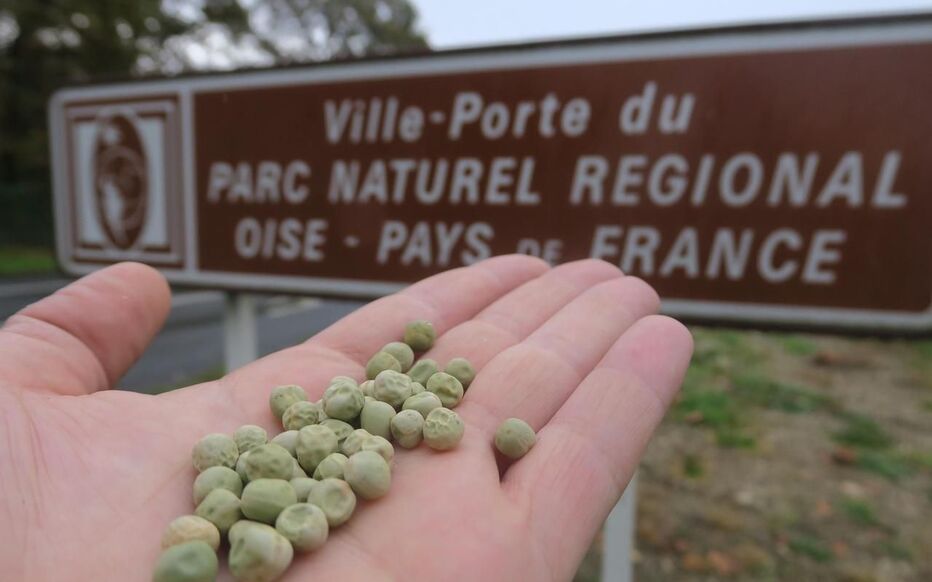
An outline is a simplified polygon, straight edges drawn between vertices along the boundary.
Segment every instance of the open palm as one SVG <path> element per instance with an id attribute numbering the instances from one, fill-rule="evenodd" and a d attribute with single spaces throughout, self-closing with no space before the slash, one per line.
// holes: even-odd
<path id="1" fill-rule="evenodd" d="M 7 580 L 148 580 L 157 555 L 162 531 L 172 517 L 192 513 L 191 486 L 196 473 L 190 462 L 191 447 L 204 433 L 231 432 L 244 423 L 259 424 L 274 434 L 281 430 L 266 403 L 272 386 L 299 383 L 316 400 L 333 375 L 363 376 L 365 360 L 387 342 L 397 340 L 406 321 L 426 318 L 434 323 L 440 337 L 428 355 L 442 364 L 454 356 L 468 357 L 480 372 L 457 410 L 467 424 L 460 447 L 440 454 L 425 447 L 397 451 L 391 493 L 376 502 L 361 502 L 349 523 L 331 532 L 329 543 L 312 554 L 297 556 L 285 580 L 570 580 L 591 539 L 627 484 L 648 440 L 682 379 L 693 346 L 688 332 L 676 321 L 656 315 L 658 297 L 648 285 L 602 262 L 583 261 L 552 268 L 529 257 L 507 256 L 437 275 L 362 308 L 302 344 L 264 358 L 218 380 L 157 396 L 110 390 L 162 325 L 171 301 L 162 276 L 142 265 L 122 264 L 91 275 L 10 318 L 0 333 L 0 532 L 0 577 Z M 508 468 L 495 454 L 490 441 L 497 424 L 509 416 L 524 418 L 538 431 L 538 443 L 526 457 Z"/>

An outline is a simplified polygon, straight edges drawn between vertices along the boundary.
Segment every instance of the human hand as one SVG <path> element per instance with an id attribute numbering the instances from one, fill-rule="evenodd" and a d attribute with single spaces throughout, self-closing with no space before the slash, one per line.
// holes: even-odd
<path id="1" fill-rule="evenodd" d="M 154 337 L 170 309 L 169 289 L 158 272 L 138 264 L 121 264 L 92 274 L 10 318 L 0 332 L 0 505 L 5 526 L 0 534 L 0 571 L 7 580 L 149 580 L 163 530 L 173 517 L 193 513 L 191 447 L 202 435 L 213 432 L 231 433 L 242 424 L 260 424 L 273 435 L 282 430 L 267 405 L 269 391 L 277 384 L 300 383 L 317 400 L 333 375 L 363 377 L 365 360 L 387 342 L 396 340 L 408 320 L 429 319 L 440 337 L 427 356 L 443 364 L 452 357 L 467 356 L 479 372 L 457 411 L 466 423 L 466 434 L 456 450 L 438 453 L 424 446 L 396 454 L 391 493 L 376 502 L 361 502 L 350 522 L 332 531 L 326 546 L 309 555 L 297 555 L 284 580 L 570 580 L 591 540 L 632 475 L 648 441 L 682 380 L 693 347 L 690 335 L 679 322 L 655 314 L 659 300 L 649 285 L 602 262 L 586 260 L 552 268 L 526 256 L 505 256 L 440 274 L 361 308 L 304 343 L 258 360 L 218 380 L 156 396 L 110 389 Z M 511 416 L 523 418 L 539 432 L 536 447 L 512 466 L 499 465 L 491 443 L 497 424 Z"/>

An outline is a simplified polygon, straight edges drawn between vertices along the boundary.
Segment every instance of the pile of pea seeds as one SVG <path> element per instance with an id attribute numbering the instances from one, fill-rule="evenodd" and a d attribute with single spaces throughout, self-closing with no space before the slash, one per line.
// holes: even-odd
<path id="1" fill-rule="evenodd" d="M 284 431 L 270 440 L 264 428 L 245 424 L 231 436 L 217 433 L 205 436 L 193 447 L 192 461 L 199 473 L 193 484 L 194 514 L 178 517 L 169 524 L 162 537 L 162 552 L 155 567 L 153 582 L 207 582 L 215 580 L 219 568 L 217 553 L 224 535 L 229 543 L 228 566 L 233 578 L 242 582 L 272 582 L 284 574 L 297 552 L 310 552 L 323 547 L 331 530 L 349 521 L 359 499 L 376 500 L 389 493 L 395 451 L 392 443 L 409 450 L 423 443 L 438 452 L 455 448 L 463 437 L 465 425 L 453 408 L 459 404 L 477 372 L 465 358 L 452 358 L 441 371 L 436 361 L 425 358 L 415 361 L 415 354 L 432 348 L 436 334 L 432 324 L 421 319 L 405 326 L 403 341 L 386 344 L 366 365 L 366 380 L 359 384 L 347 375 L 333 378 L 319 401 L 311 402 L 303 388 L 294 384 L 272 388 L 269 401 L 272 413 L 281 420 Z M 506 458 L 519 459 L 533 446 L 537 436 L 528 424 L 512 417 L 501 424 L 493 443 Z"/>

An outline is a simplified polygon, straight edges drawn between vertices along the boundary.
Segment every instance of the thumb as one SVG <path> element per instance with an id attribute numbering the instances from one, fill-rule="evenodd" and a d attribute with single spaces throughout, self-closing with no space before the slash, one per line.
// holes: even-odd
<path id="1" fill-rule="evenodd" d="M 76 395 L 90 393 L 111 387 L 137 359 L 161 327 L 170 309 L 170 290 L 162 275 L 150 267 L 136 263 L 121 263 L 88 275 L 13 315 L 0 330 L 0 384 L 39 392 Z"/>

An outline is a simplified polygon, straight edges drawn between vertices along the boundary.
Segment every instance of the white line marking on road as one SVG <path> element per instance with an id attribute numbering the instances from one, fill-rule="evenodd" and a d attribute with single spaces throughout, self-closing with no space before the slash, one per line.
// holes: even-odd
<path id="1" fill-rule="evenodd" d="M 317 308 L 322 304 L 321 300 L 314 298 L 301 298 L 284 304 L 271 306 L 265 311 L 265 315 L 273 319 L 284 317 Z"/>
<path id="2" fill-rule="evenodd" d="M 176 308 L 208 303 L 219 302 L 223 302 L 223 293 L 216 291 L 198 291 L 196 292 L 188 292 L 173 294 L 172 299 L 172 309 Z"/>

